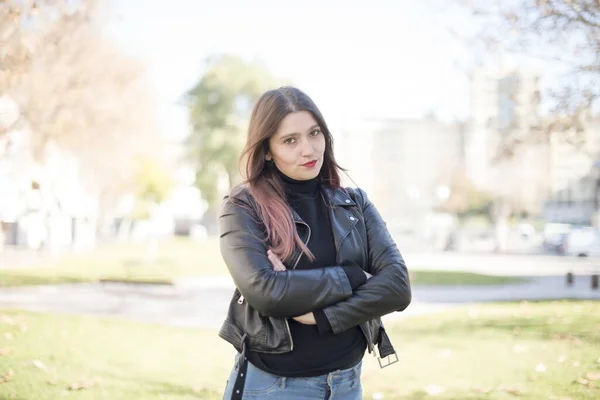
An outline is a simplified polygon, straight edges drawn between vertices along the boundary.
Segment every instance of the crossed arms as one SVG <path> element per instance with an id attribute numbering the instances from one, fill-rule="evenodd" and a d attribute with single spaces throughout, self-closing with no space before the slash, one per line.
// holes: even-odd
<path id="1" fill-rule="evenodd" d="M 334 333 L 339 333 L 368 320 L 396 311 L 403 311 L 411 302 L 411 293 L 408 272 L 402 257 L 379 213 L 361 190 L 356 190 L 354 198 L 362 211 L 367 234 L 369 265 L 360 266 L 373 276 L 354 290 L 343 266 L 332 266 L 314 269 L 276 270 L 268 254 L 268 250 L 263 231 L 249 203 L 246 208 L 230 198 L 225 199 L 219 218 L 221 253 L 235 284 L 240 292 L 253 307 L 265 316 L 290 318 L 300 316 L 318 310 L 324 313 Z"/>

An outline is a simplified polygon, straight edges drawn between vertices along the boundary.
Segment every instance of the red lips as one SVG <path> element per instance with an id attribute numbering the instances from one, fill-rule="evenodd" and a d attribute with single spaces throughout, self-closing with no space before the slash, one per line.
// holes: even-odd
<path id="1" fill-rule="evenodd" d="M 313 160 L 304 164 L 301 165 L 308 168 L 311 168 L 315 166 L 317 162 L 317 160 Z"/>

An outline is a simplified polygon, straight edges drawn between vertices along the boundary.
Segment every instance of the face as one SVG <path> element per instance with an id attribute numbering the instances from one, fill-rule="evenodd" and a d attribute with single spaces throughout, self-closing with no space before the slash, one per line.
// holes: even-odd
<path id="1" fill-rule="evenodd" d="M 306 111 L 299 111 L 287 115 L 281 122 L 276 132 L 269 140 L 269 151 L 266 156 L 267 160 L 272 159 L 279 170 L 287 176 L 296 180 L 309 180 L 317 177 L 321 169 L 326 145 L 324 134 L 310 112 Z"/>

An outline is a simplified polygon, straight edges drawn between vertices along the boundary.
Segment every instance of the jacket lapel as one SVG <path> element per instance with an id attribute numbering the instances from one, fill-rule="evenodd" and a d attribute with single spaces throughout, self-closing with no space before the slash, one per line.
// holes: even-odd
<path id="1" fill-rule="evenodd" d="M 336 250 L 336 260 L 338 257 L 340 248 L 343 241 L 349 233 L 358 222 L 358 217 L 353 210 L 356 204 L 352 198 L 342 189 L 323 186 L 323 193 L 329 206 L 329 212 Z"/>

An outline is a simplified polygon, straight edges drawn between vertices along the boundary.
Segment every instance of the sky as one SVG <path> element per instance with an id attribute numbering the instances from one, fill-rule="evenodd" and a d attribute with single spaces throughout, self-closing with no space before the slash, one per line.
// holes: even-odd
<path id="1" fill-rule="evenodd" d="M 463 45 L 454 40 L 440 21 L 439 14 L 427 1 L 418 2 L 406 0 L 338 1 L 333 0 L 292 2 L 265 0 L 244 1 L 238 0 L 210 1 L 200 0 L 114 0 L 117 18 L 107 29 L 123 46 L 126 51 L 141 59 L 146 65 L 154 96 L 158 99 L 161 130 L 171 137 L 183 137 L 188 131 L 185 109 L 178 102 L 179 97 L 200 78 L 205 58 L 216 53 L 229 53 L 262 60 L 275 76 L 286 78 L 313 98 L 332 127 L 348 125 L 352 120 L 366 118 L 418 118 L 432 111 L 443 120 L 463 118 L 468 114 L 468 84 L 466 72 L 458 65 L 464 52 Z"/>

